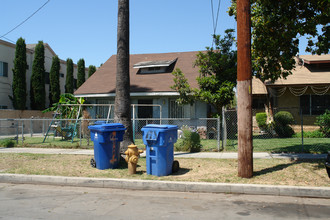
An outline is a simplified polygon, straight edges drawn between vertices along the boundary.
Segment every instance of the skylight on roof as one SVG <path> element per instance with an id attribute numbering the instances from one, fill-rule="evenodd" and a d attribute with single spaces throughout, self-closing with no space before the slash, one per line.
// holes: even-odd
<path id="1" fill-rule="evenodd" d="M 166 60 L 150 61 L 140 62 L 133 65 L 133 68 L 137 68 L 141 69 L 144 68 L 161 67 L 168 67 L 172 64 L 178 59 L 176 58 L 172 60 Z"/>

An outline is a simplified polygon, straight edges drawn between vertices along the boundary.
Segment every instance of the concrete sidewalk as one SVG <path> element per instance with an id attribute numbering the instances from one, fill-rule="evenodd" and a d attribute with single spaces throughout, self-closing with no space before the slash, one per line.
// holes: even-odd
<path id="1" fill-rule="evenodd" d="M 0 147 L 0 153 L 23 153 L 46 154 L 60 154 L 83 155 L 94 155 L 94 149 L 68 149 L 46 148 L 6 148 Z M 175 158 L 203 158 L 226 159 L 237 159 L 239 153 L 235 152 L 200 152 L 194 153 L 178 152 L 174 153 Z M 253 152 L 253 158 L 258 159 L 284 158 L 299 159 L 326 159 L 327 154 L 293 154 L 281 153 L 283 154 L 274 153 L 274 154 L 266 152 Z M 145 157 L 145 151 L 140 157 Z"/>

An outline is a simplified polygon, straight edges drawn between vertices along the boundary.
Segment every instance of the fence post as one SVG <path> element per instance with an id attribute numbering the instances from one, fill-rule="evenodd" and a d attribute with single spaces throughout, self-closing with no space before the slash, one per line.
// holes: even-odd
<path id="1" fill-rule="evenodd" d="M 43 119 L 45 119 L 43 116 L 42 121 L 43 121 L 42 124 L 43 125 L 42 128 L 42 134 L 44 137 L 45 133 L 44 131 L 45 129 L 45 120 Z"/>
<path id="2" fill-rule="evenodd" d="M 30 132 L 31 138 L 33 135 L 33 123 L 32 119 L 33 121 L 33 116 L 31 116 L 30 121 Z"/>
<path id="3" fill-rule="evenodd" d="M 136 125 L 135 116 L 135 106 L 133 103 L 133 124 L 132 122 L 133 130 L 133 142 L 135 142 L 135 129 Z"/>
<path id="4" fill-rule="evenodd" d="M 224 151 L 224 147 L 227 146 L 227 135 L 228 137 L 227 132 L 227 122 L 225 117 L 226 113 L 226 110 L 223 106 L 222 111 L 222 128 L 221 126 L 222 130 L 221 128 L 222 132 L 222 148 Z"/>
<path id="5" fill-rule="evenodd" d="M 24 143 L 24 120 L 22 120 L 22 147 Z"/>
<path id="6" fill-rule="evenodd" d="M 19 136 L 19 125 L 18 121 L 14 121 L 16 122 L 16 133 L 17 133 L 16 138 L 16 142 L 18 145 L 19 140 L 18 142 Z"/>
<path id="7" fill-rule="evenodd" d="M 80 124 L 79 129 L 80 127 L 79 132 L 80 146 L 81 148 L 82 144 L 82 120 L 83 120 L 85 119 L 80 119 Z"/>
<path id="8" fill-rule="evenodd" d="M 217 119 L 217 143 L 218 153 L 220 150 L 220 134 L 221 136 L 220 127 L 220 116 L 218 116 Z"/>

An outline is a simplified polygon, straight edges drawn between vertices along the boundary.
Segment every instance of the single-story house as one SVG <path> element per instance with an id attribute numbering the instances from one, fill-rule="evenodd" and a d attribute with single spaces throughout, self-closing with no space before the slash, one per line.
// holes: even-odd
<path id="1" fill-rule="evenodd" d="M 135 112 L 135 118 L 159 118 L 161 113 L 161 118 L 207 118 L 208 108 L 206 103 L 198 102 L 192 105 L 188 105 L 180 106 L 175 102 L 179 94 L 170 88 L 174 84 L 172 72 L 178 67 L 182 70 L 191 86 L 197 88 L 197 83 L 196 78 L 199 74 L 199 68 L 193 66 L 198 52 L 193 52 L 164 53 L 150 54 L 138 54 L 130 55 L 130 87 L 131 103 L 138 106 Z M 116 79 L 116 55 L 113 55 L 80 87 L 73 93 L 77 97 L 83 97 L 87 99 L 89 103 L 96 104 L 113 104 L 115 99 Z M 106 112 L 97 111 L 96 115 L 100 117 L 106 117 Z M 153 108 L 151 105 L 155 105 Z"/>
<path id="2" fill-rule="evenodd" d="M 198 87 L 196 78 L 199 74 L 199 68 L 193 66 L 198 52 L 193 52 L 164 53 L 150 54 L 140 54 L 130 55 L 130 80 L 131 86 L 130 91 L 132 104 L 138 104 L 135 114 L 135 118 L 159 118 L 161 113 L 161 118 L 207 118 L 211 110 L 210 106 L 205 103 L 197 102 L 192 105 L 179 106 L 176 101 L 179 94 L 170 88 L 174 84 L 172 73 L 176 68 L 180 68 L 185 75 L 190 85 L 194 88 Z M 296 58 L 296 67 L 286 79 L 278 79 L 273 83 L 267 80 L 264 84 L 259 79 L 253 78 L 252 83 L 252 89 L 253 99 L 252 108 L 258 111 L 264 111 L 264 104 L 267 100 L 267 96 L 271 97 L 272 106 L 276 111 L 283 110 L 291 112 L 297 122 L 300 122 L 300 112 L 302 111 L 304 118 L 303 123 L 307 125 L 314 125 L 316 116 L 322 114 L 326 109 L 330 109 L 330 55 L 302 55 Z M 97 104 L 113 104 L 115 99 L 116 77 L 116 55 L 113 55 L 79 88 L 74 93 L 76 97 L 85 97 L 90 103 Z M 100 107 L 95 115 L 103 118 L 107 117 L 107 111 L 102 111 Z M 150 105 L 148 106 L 140 106 L 144 104 Z M 153 103 L 154 107 L 150 106 Z"/>
<path id="3" fill-rule="evenodd" d="M 291 75 L 290 75 L 285 79 L 278 79 L 273 83 L 269 81 L 262 83 L 259 79 L 253 78 L 252 84 L 253 100 L 253 108 L 264 112 L 264 105 L 268 94 L 271 99 L 272 107 L 277 111 L 282 110 L 291 112 L 297 122 L 301 122 L 301 112 L 303 117 L 303 123 L 306 125 L 314 125 L 316 117 L 317 116 L 324 113 L 326 109 L 330 109 L 330 55 L 301 55 L 296 58 L 296 66 Z"/>

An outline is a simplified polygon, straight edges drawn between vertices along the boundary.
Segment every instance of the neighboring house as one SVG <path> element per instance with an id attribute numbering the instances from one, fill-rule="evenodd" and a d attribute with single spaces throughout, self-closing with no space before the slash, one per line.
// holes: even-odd
<path id="1" fill-rule="evenodd" d="M 197 102 L 192 105 L 186 105 L 182 106 L 177 104 L 176 100 L 179 94 L 170 88 L 174 83 L 172 73 L 176 68 L 180 68 L 193 88 L 197 88 L 197 83 L 196 78 L 199 74 L 199 68 L 193 66 L 198 52 L 193 52 L 170 53 L 154 54 L 142 54 L 130 55 L 130 92 L 132 104 L 148 104 L 148 106 L 138 106 L 135 113 L 135 117 L 142 118 L 160 118 L 160 108 L 150 106 L 152 104 L 161 106 L 162 118 L 207 118 L 208 108 L 206 103 Z M 116 79 L 116 55 L 113 55 L 78 89 L 74 93 L 76 97 L 85 97 L 89 103 L 98 104 L 113 104 L 115 99 Z M 100 117 L 106 117 L 105 113 L 97 112 L 96 115 Z"/>
<path id="2" fill-rule="evenodd" d="M 12 70 L 14 67 L 15 51 L 16 45 L 6 41 L 0 40 L 0 109 L 13 109 L 12 103 L 8 96 L 12 96 L 12 89 L 13 75 Z M 37 44 L 27 44 L 27 63 L 28 65 L 26 74 L 27 90 L 27 101 L 26 105 L 27 109 L 30 109 L 30 83 L 32 72 L 32 67 L 34 56 L 34 49 Z M 49 106 L 49 73 L 51 68 L 52 62 L 52 57 L 56 55 L 56 54 L 49 45 L 45 42 L 45 67 L 46 73 L 45 77 L 46 106 Z M 60 85 L 61 93 L 65 93 L 66 67 L 66 61 L 60 59 Z M 77 75 L 77 66 L 78 65 L 74 64 L 74 78 L 76 83 Z M 88 76 L 88 67 L 85 71 L 86 75 L 86 80 Z"/>
<path id="3" fill-rule="evenodd" d="M 296 58 L 296 66 L 291 75 L 290 75 L 285 79 L 279 79 L 272 83 L 266 81 L 264 85 L 260 80 L 254 78 L 252 82 L 253 100 L 253 108 L 264 112 L 264 105 L 268 94 L 271 99 L 271 102 L 274 109 L 288 111 L 292 113 L 296 121 L 300 123 L 300 114 L 302 111 L 303 119 L 303 123 L 306 125 L 314 125 L 316 117 L 317 116 L 324 113 L 326 109 L 330 109 L 330 55 L 301 55 Z"/>

